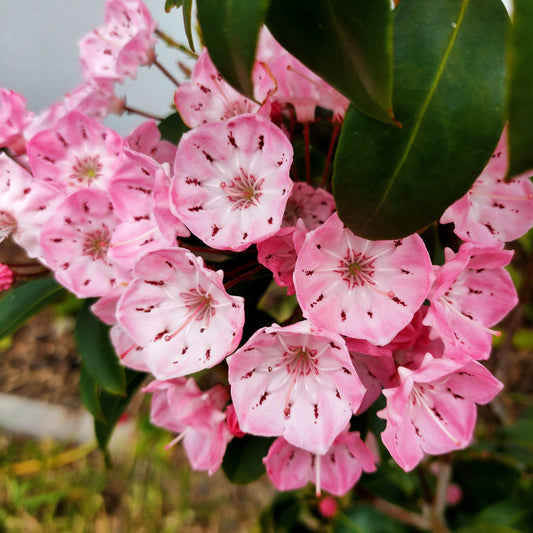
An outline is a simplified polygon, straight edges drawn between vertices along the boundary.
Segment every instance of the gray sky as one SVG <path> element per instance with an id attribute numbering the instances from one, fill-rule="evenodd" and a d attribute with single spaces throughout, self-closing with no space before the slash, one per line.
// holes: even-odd
<path id="1" fill-rule="evenodd" d="M 64 93 L 83 81 L 78 60 L 77 40 L 103 23 L 105 0 L 25 0 L 19 3 L 12 0 L 0 0 L 0 87 L 11 89 L 24 95 L 31 110 L 39 111 L 61 99 Z M 128 95 L 128 104 L 164 116 L 169 114 L 175 88 L 156 68 L 141 67 L 136 81 L 127 80 L 124 85 L 117 85 L 115 91 L 118 96 Z M 146 4 L 162 29 L 184 44 L 181 11 L 173 10 L 169 15 L 164 12 L 165 0 L 144 0 Z M 181 75 L 175 61 L 185 59 L 184 55 L 159 42 L 156 48 L 159 61 L 164 64 L 178 79 Z M 112 117 L 106 121 L 108 125 L 117 129 L 123 134 L 145 119 L 129 116 L 125 117 Z"/>

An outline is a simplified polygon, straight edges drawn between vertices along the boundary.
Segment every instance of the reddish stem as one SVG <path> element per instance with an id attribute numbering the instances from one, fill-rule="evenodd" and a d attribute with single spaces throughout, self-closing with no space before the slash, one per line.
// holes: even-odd
<path id="1" fill-rule="evenodd" d="M 336 123 L 333 130 L 327 155 L 323 176 L 322 180 L 321 187 L 325 189 L 326 188 L 329 170 L 330 163 L 332 158 L 335 145 L 340 129 L 341 125 L 340 123 Z"/>
<path id="2" fill-rule="evenodd" d="M 310 153 L 310 131 L 309 122 L 305 122 L 303 131 L 304 135 L 305 154 L 306 176 L 307 184 L 311 184 L 311 176 Z"/>
<path id="3" fill-rule="evenodd" d="M 232 287 L 245 280 L 249 278 L 255 274 L 261 271 L 264 267 L 261 265 L 257 265 L 257 266 L 249 271 L 242 274 L 224 284 L 224 288 L 227 290 Z"/>

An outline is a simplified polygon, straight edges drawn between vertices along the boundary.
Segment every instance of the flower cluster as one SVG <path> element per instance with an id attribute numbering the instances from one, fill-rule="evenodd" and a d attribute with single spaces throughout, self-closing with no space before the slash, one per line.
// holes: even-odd
<path id="1" fill-rule="evenodd" d="M 188 128 L 177 147 L 162 139 L 155 121 L 147 121 L 124 139 L 100 121 L 123 102 L 112 93 L 114 84 L 154 61 L 155 24 L 140 0 L 107 0 L 105 24 L 80 41 L 81 61 L 86 83 L 37 117 L 27 110 L 23 96 L 2 88 L 0 95 L 0 240 L 9 236 L 54 273 L 59 282 L 80 298 L 99 298 L 92 310 L 111 330 L 111 340 L 122 365 L 154 375 L 155 380 L 143 390 L 152 394 L 152 422 L 179 435 L 193 468 L 213 473 L 221 465 L 228 442 L 245 434 L 277 437 L 264 460 L 269 477 L 281 491 L 304 486 L 309 480 L 335 495 L 345 494 L 363 473 L 376 470 L 376 450 L 349 426 L 383 394 L 387 405 L 376 414 L 387 422 L 381 438 L 394 460 L 408 472 L 428 454 L 440 454 L 465 447 L 472 441 L 477 405 L 490 402 L 503 386 L 479 361 L 489 358 L 494 327 L 517 303 L 516 290 L 506 269 L 513 254 L 503 247 L 533 226 L 533 186 L 527 178 L 505 183 L 506 160 L 504 135 L 492 159 L 466 195 L 446 210 L 440 223 L 453 223 L 461 246 L 446 249 L 444 264 L 434 265 L 420 235 L 387 241 L 370 241 L 356 235 L 339 219 L 327 180 L 318 188 L 312 179 L 298 180 L 292 163 L 295 143 L 315 119 L 317 109 L 327 110 L 332 124 L 341 123 L 348 104 L 346 99 L 282 48 L 265 29 L 261 34 L 253 73 L 254 101 L 240 94 L 220 76 L 204 48 L 189 79 L 172 95 L 177 109 Z M 246 332 L 247 299 L 227 291 L 260 272 L 297 299 L 293 315 L 285 322 Z M 216 384 L 202 390 L 191 375 L 216 367 Z"/>

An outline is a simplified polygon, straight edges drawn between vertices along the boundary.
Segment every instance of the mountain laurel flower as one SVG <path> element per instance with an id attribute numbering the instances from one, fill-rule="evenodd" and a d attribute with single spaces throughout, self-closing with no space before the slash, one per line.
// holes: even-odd
<path id="1" fill-rule="evenodd" d="M 55 127 L 37 133 L 27 144 L 27 151 L 31 168 L 35 178 L 49 182 L 62 190 L 73 190 L 85 187 L 107 190 L 116 170 L 124 163 L 123 147 L 125 142 L 117 133 L 110 129 L 105 127 L 97 121 L 77 111 L 72 111 L 59 120 Z"/>
<path id="2" fill-rule="evenodd" d="M 216 249 L 240 251 L 275 234 L 280 229 L 286 205 L 293 186 L 289 174 L 293 153 L 292 145 L 281 129 L 263 117 L 251 114 L 236 117 L 225 122 L 206 124 L 185 134 L 179 143 L 174 166 L 174 176 L 170 189 L 171 209 L 195 235 L 208 245 Z"/>
<path id="3" fill-rule="evenodd" d="M 33 113 L 27 110 L 26 105 L 26 99 L 21 95 L 13 91 L 2 88 L 0 88 L 0 148 L 7 148 L 17 155 L 25 152 L 25 141 L 23 133 L 26 126 L 30 123 L 33 118 Z"/>
<path id="4" fill-rule="evenodd" d="M 182 441 L 191 466 L 195 470 L 207 471 L 210 476 L 220 467 L 225 453 L 227 444 L 233 437 L 226 423 L 226 415 L 222 410 L 229 397 L 227 389 L 221 385 L 216 385 L 209 390 L 203 391 L 199 389 L 194 379 L 177 378 L 172 380 L 164 381 L 155 380 L 142 390 L 152 394 L 151 422 L 155 425 L 180 434 L 165 448 L 169 448 L 178 442 Z"/>
<path id="5" fill-rule="evenodd" d="M 41 245 L 46 263 L 54 270 L 56 280 L 80 298 L 103 296 L 118 284 L 130 279 L 129 270 L 112 261 L 108 255 L 113 230 L 120 222 L 114 210 L 108 194 L 104 191 L 93 189 L 80 189 L 69 196 L 58 206 L 55 213 L 44 226 L 41 235 Z"/>
<path id="6" fill-rule="evenodd" d="M 107 81 L 120 82 L 124 81 L 125 77 L 135 78 L 138 66 L 151 64 L 155 56 L 154 47 L 156 40 L 153 34 L 157 24 L 153 19 L 148 9 L 141 0 L 107 0 L 105 8 L 105 24 L 84 37 L 79 43 L 81 66 L 83 74 L 86 80 L 93 80 L 98 83 Z"/>
<path id="7" fill-rule="evenodd" d="M 17 244 L 25 249 L 29 256 L 36 258 L 44 262 L 40 241 L 40 234 L 44 225 L 62 199 L 62 195 L 54 188 L 48 184 L 35 179 L 30 173 L 4 153 L 0 153 L 0 243 L 10 235 Z"/>
<path id="8" fill-rule="evenodd" d="M 492 247 L 503 247 L 504 243 L 512 241 L 520 237 L 533 227 L 533 184 L 529 179 L 532 172 L 524 176 L 518 176 L 509 182 L 505 181 L 509 161 L 507 145 L 507 129 L 505 129 L 491 158 L 482 172 L 468 192 L 445 211 L 440 220 L 440 224 L 454 223 L 454 231 L 462 240 Z"/>
<path id="9" fill-rule="evenodd" d="M 398 465 L 406 471 L 412 470 L 422 459 L 425 453 L 433 455 L 441 454 L 466 447 L 471 441 L 476 419 L 476 404 L 486 404 L 493 399 L 503 386 L 488 370 L 479 363 L 472 360 L 460 362 L 446 357 L 435 359 L 429 352 L 420 367 L 413 371 L 403 367 L 398 368 L 399 385 L 382 391 L 387 400 L 386 408 L 378 412 L 378 416 L 386 420 L 387 424 L 381 435 L 383 442 Z"/>
<path id="10" fill-rule="evenodd" d="M 203 48 L 193 70 L 191 80 L 180 85 L 175 94 L 174 101 L 177 109 L 183 120 L 191 129 L 208 123 L 223 121 L 242 114 L 255 113 L 260 112 L 261 106 L 238 92 L 222 78 L 209 56 L 208 50 Z M 262 67 L 258 64 L 255 70 Z M 256 93 L 257 100 L 261 99 Z"/>
<path id="11" fill-rule="evenodd" d="M 222 284 L 222 271 L 215 272 L 205 267 L 202 259 L 181 248 L 170 248 L 148 253 L 139 259 L 133 270 L 134 281 L 130 282 L 118 304 L 117 315 L 120 323 L 138 345 L 145 349 L 146 364 L 158 379 L 170 379 L 191 374 L 218 364 L 237 347 L 241 339 L 244 320 L 244 307 L 242 298 L 229 295 Z"/>
<path id="12" fill-rule="evenodd" d="M 348 432 L 348 425 L 336 438 L 325 454 L 315 454 L 288 443 L 283 437 L 279 437 L 271 446 L 267 456 L 263 459 L 269 478 L 278 489 L 284 491 L 302 488 L 310 481 L 315 484 L 316 497 L 320 497 L 322 488 L 336 496 L 343 496 L 357 483 L 363 471 L 368 472 L 374 472 L 376 468 L 373 455 L 360 438 L 359 432 Z"/>
<path id="13" fill-rule="evenodd" d="M 356 236 L 342 223 L 337 214 L 333 214 L 324 224 L 308 234 L 299 252 L 295 267 L 294 280 L 297 298 L 305 317 L 319 326 L 349 337 L 364 339 L 378 345 L 386 344 L 411 321 L 414 314 L 424 301 L 429 290 L 432 277 L 431 261 L 423 240 L 416 234 L 402 239 L 386 241 L 370 241 Z"/>
<path id="14" fill-rule="evenodd" d="M 499 335 L 499 332 L 489 329 L 500 321 L 518 302 L 517 293 L 510 275 L 503 267 L 510 262 L 513 252 L 496 248 L 479 247 L 471 243 L 464 243 L 456 254 L 450 249 L 445 250 L 445 265 L 434 267 L 435 280 L 428 296 L 430 305 L 422 324 L 432 327 L 432 336 L 441 338 L 445 345 L 445 353 L 451 356 L 458 355 L 467 355 L 475 359 L 487 359 L 490 353 L 493 335 Z"/>
<path id="15" fill-rule="evenodd" d="M 365 393 L 365 389 L 355 371 L 342 337 L 316 327 L 306 320 L 284 327 L 276 325 L 258 330 L 244 345 L 229 358 L 229 379 L 234 406 L 241 429 L 247 433 L 266 436 L 283 436 L 289 443 L 317 454 L 324 454 L 357 410 Z"/>

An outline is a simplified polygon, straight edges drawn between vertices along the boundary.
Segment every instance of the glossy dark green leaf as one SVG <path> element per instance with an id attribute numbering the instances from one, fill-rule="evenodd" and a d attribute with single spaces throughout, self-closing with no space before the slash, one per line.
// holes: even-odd
<path id="1" fill-rule="evenodd" d="M 36 314 L 56 301 L 61 295 L 65 294 L 65 290 L 51 277 L 47 277 L 28 282 L 9 291 L 0 299 L 0 339 L 15 332 Z"/>
<path id="2" fill-rule="evenodd" d="M 253 91 L 251 79 L 251 74 L 255 56 L 259 31 L 263 23 L 271 0 L 223 0 L 197 0 L 198 17 L 204 41 L 214 64 L 228 83 L 247 96 L 253 99 Z"/>
<path id="3" fill-rule="evenodd" d="M 125 369 L 126 386 L 124 395 L 120 396 L 110 394 L 105 391 L 101 391 L 99 397 L 100 403 L 105 420 L 105 423 L 95 419 L 95 433 L 98 444 L 101 450 L 105 452 L 113 431 L 117 423 L 145 378 L 146 374 L 128 369 Z"/>
<path id="4" fill-rule="evenodd" d="M 508 173 L 509 177 L 533 170 L 533 125 L 533 70 L 531 63 L 533 55 L 533 2 L 529 0 L 514 0 L 513 23 L 509 38 L 508 57 L 509 72 L 508 101 L 509 121 L 508 132 L 509 154 L 509 166 Z"/>
<path id="5" fill-rule="evenodd" d="M 100 401 L 98 393 L 99 389 L 98 385 L 89 373 L 82 367 L 81 369 L 79 385 L 82 402 L 89 413 L 96 419 L 102 422 L 106 422 L 100 405 Z"/>
<path id="6" fill-rule="evenodd" d="M 399 238 L 420 230 L 439 218 L 444 210 L 467 191 L 490 157 L 502 131 L 504 118 L 505 60 L 505 41 L 509 20 L 501 0 L 403 0 L 394 12 L 394 111 L 403 128 L 398 128 L 373 120 L 350 107 L 342 129 L 335 161 L 333 187 L 340 218 L 355 233 L 368 239 L 388 239 Z"/>
<path id="7" fill-rule="evenodd" d="M 81 357 L 84 368 L 101 387 L 113 394 L 121 395 L 125 393 L 126 383 L 124 368 L 119 362 L 109 338 L 109 328 L 93 315 L 89 308 L 89 302 L 86 302 L 79 313 L 75 325 L 75 336 L 77 347 Z"/>
<path id="8" fill-rule="evenodd" d="M 258 437 L 250 435 L 247 435 L 241 438 L 236 438 L 231 441 L 228 446 L 224 457 L 222 465 L 224 472 L 230 481 L 237 484 L 246 484 L 256 480 L 265 473 L 265 468 L 262 460 L 267 454 L 269 448 L 274 440 L 273 438 Z"/>
<path id="9" fill-rule="evenodd" d="M 267 19 L 267 25 L 274 36 L 283 46 L 303 63 L 342 93 L 363 113 L 385 122 L 392 123 L 392 18 L 389 0 L 355 0 L 342 2 L 331 0 L 272 0 Z"/>
<path id="10" fill-rule="evenodd" d="M 165 3 L 165 12 L 169 13 L 170 12 L 172 8 L 178 8 L 182 6 L 183 4 L 183 0 L 166 0 Z"/>
<path id="11" fill-rule="evenodd" d="M 182 136 L 185 132 L 189 131 L 189 129 L 182 120 L 180 115 L 177 112 L 170 115 L 163 120 L 159 123 L 158 128 L 161 134 L 162 139 L 166 140 L 178 146 L 178 144 Z"/>
<path id="12" fill-rule="evenodd" d="M 185 31 L 190 49 L 194 52 L 195 51 L 194 42 L 192 31 L 192 12 L 193 0 L 182 0 L 183 12 L 183 19 Z"/>

